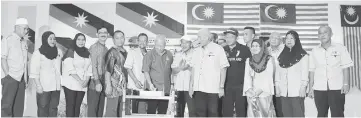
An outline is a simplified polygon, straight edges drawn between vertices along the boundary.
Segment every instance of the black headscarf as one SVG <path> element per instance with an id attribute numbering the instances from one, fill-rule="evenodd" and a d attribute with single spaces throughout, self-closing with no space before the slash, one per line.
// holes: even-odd
<path id="1" fill-rule="evenodd" d="M 86 41 L 86 38 L 84 34 L 80 33 L 79 33 L 77 34 L 76 34 L 73 40 L 74 48 L 75 52 L 80 56 L 84 58 L 89 58 L 90 53 L 86 47 L 85 46 L 83 47 L 78 47 L 76 44 L 76 42 L 79 36 L 83 36 Z"/>
<path id="2" fill-rule="evenodd" d="M 300 61 L 307 53 L 302 47 L 299 37 L 298 33 L 295 31 L 291 30 L 286 33 L 286 37 L 288 35 L 292 35 L 294 37 L 295 41 L 295 45 L 294 45 L 291 50 L 289 47 L 285 46 L 285 47 L 278 58 L 279 62 L 279 65 L 283 68 L 288 68 L 294 65 Z"/>
<path id="3" fill-rule="evenodd" d="M 47 31 L 43 33 L 42 38 L 42 44 L 40 48 L 39 47 L 39 52 L 45 56 L 47 58 L 51 60 L 55 59 L 58 55 L 58 50 L 55 44 L 54 47 L 51 47 L 48 42 L 48 39 L 50 35 L 54 34 L 54 33 L 50 31 Z"/>

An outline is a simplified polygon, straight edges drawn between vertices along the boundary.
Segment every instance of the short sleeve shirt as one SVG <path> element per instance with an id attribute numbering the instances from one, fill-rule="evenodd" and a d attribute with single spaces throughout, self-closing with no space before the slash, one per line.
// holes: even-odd
<path id="1" fill-rule="evenodd" d="M 247 58 L 251 57 L 251 53 L 248 47 L 238 43 L 236 43 L 236 46 L 232 49 L 231 50 L 229 46 L 224 47 L 230 66 L 227 70 L 227 73 L 225 85 L 226 88 L 230 87 L 233 88 L 243 88 L 244 75 L 245 67 L 245 62 Z"/>
<path id="2" fill-rule="evenodd" d="M 170 92 L 171 74 L 171 65 L 173 61 L 173 57 L 171 52 L 167 50 L 162 54 L 157 53 L 155 49 L 150 50 L 145 56 L 143 60 L 143 64 L 142 71 L 145 72 L 149 72 L 150 76 L 150 78 L 155 87 L 160 91 L 164 91 L 166 94 Z"/>
<path id="3" fill-rule="evenodd" d="M 312 51 L 309 58 L 309 71 L 314 72 L 314 87 L 313 85 L 314 90 L 340 90 L 342 87 L 344 83 L 343 82 L 343 69 L 353 66 L 353 62 L 351 59 L 349 52 L 348 52 L 346 47 L 340 44 L 332 43 L 330 47 L 327 50 L 320 46 L 315 47 Z"/>
<path id="4" fill-rule="evenodd" d="M 124 67 L 128 69 L 132 69 L 132 70 L 134 74 L 138 80 L 139 81 L 144 85 L 145 81 L 144 74 L 142 73 L 143 59 L 144 57 L 140 49 L 141 48 L 134 48 L 136 49 L 131 49 L 129 52 L 125 62 Z M 128 88 L 133 89 L 139 90 L 136 86 L 132 78 L 131 78 L 128 73 Z"/>
<path id="5" fill-rule="evenodd" d="M 192 59 L 190 65 L 193 69 L 193 80 L 193 90 L 195 91 L 199 91 L 207 93 L 219 93 L 220 84 L 221 76 L 221 70 L 224 68 L 229 67 L 229 62 L 228 62 L 226 54 L 223 48 L 223 47 L 212 42 L 210 42 L 210 43 L 203 47 L 199 47 L 195 48 L 193 53 L 192 55 Z"/>
<path id="6" fill-rule="evenodd" d="M 3 58 L 7 60 L 9 69 L 9 75 L 13 78 L 18 81 L 20 81 L 25 71 L 27 62 L 27 57 L 28 49 L 26 40 L 21 40 L 21 37 L 14 33 L 11 34 L 11 35 L 1 41 L 1 58 Z"/>

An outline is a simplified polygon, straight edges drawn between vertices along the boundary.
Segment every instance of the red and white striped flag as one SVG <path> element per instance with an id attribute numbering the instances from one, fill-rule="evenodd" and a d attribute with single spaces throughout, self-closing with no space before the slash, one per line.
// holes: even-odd
<path id="1" fill-rule="evenodd" d="M 231 27 L 236 28 L 239 32 L 239 37 L 243 37 L 243 28 L 247 26 L 255 27 L 256 31 L 256 35 L 259 36 L 259 19 L 260 21 L 259 14 L 259 3 L 200 3 L 189 2 L 187 5 L 187 19 L 186 34 L 192 37 L 196 37 L 198 32 L 202 28 L 209 28 L 210 31 L 214 33 L 221 34 L 226 30 Z M 211 13 L 212 15 L 208 14 Z"/>
<path id="2" fill-rule="evenodd" d="M 350 77 L 350 84 L 351 86 L 359 88 L 361 91 L 361 68 L 360 70 L 361 64 L 361 18 L 360 20 L 361 14 L 361 6 L 347 5 L 341 5 L 340 14 L 341 12 L 341 25 L 343 28 L 344 43 L 350 53 L 351 57 L 354 62 L 354 66 L 351 69 L 349 73 Z"/>
<path id="3" fill-rule="evenodd" d="M 261 3 L 260 6 L 261 18 L 260 29 L 262 33 L 260 34 L 264 37 L 268 37 L 272 32 L 277 32 L 281 33 L 281 35 L 285 37 L 285 34 L 290 30 L 294 30 L 299 33 L 300 39 L 303 47 L 307 51 L 311 51 L 313 47 L 317 46 L 320 42 L 318 39 L 318 30 L 319 26 L 328 24 L 328 4 L 281 4 L 265 3 Z"/>

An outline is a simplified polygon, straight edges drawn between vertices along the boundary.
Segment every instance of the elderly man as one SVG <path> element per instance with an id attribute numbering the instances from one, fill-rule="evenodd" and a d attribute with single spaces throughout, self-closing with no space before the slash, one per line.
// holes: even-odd
<path id="1" fill-rule="evenodd" d="M 330 41 L 333 34 L 332 29 L 328 26 L 321 26 L 318 30 L 318 37 L 321 42 L 321 45 L 317 46 L 312 51 L 309 58 L 309 68 L 310 84 L 309 84 L 312 89 L 310 89 L 309 94 L 311 98 L 314 97 L 316 106 L 318 113 L 317 117 L 327 117 L 329 107 L 331 110 L 331 117 L 344 117 L 344 112 L 345 96 L 349 91 L 349 68 L 353 66 L 353 62 L 351 59 L 350 55 L 345 46 Z"/>
<path id="2" fill-rule="evenodd" d="M 166 43 L 166 37 L 163 35 L 157 35 L 155 41 L 155 47 L 144 56 L 143 61 L 143 65 L 142 70 L 144 74 L 144 76 L 149 85 L 149 89 L 153 91 L 162 91 L 164 92 L 166 96 L 170 94 L 171 74 L 172 70 L 171 69 L 171 65 L 173 61 L 173 56 L 171 52 L 170 51 L 165 49 Z M 148 114 L 155 114 L 157 109 L 159 115 L 160 114 L 166 114 L 166 113 L 168 106 L 168 101 L 164 100 L 150 100 L 148 103 L 148 111 L 147 109 Z"/>
<path id="3" fill-rule="evenodd" d="M 201 29 L 198 34 L 198 38 L 200 47 L 195 49 L 192 55 L 192 59 L 190 65 L 192 68 L 192 75 L 190 83 L 190 89 L 189 94 L 194 97 L 195 109 L 197 117 L 218 117 L 218 99 L 224 95 L 224 86 L 226 75 L 227 68 L 230 64 L 228 62 L 227 57 L 223 48 L 219 45 L 212 42 L 212 36 L 208 29 Z"/>
<path id="4" fill-rule="evenodd" d="M 276 59 L 275 61 L 275 65 L 278 66 L 279 66 L 278 62 L 279 63 L 277 59 L 280 54 L 283 50 L 284 46 L 281 35 L 279 34 L 281 33 L 276 32 L 272 32 L 270 36 L 269 43 L 270 41 L 270 47 L 268 47 L 268 52 L 269 50 L 270 55 Z M 274 99 L 273 99 L 275 106 L 276 113 L 277 117 L 283 117 L 282 111 L 281 108 L 281 101 L 280 96 L 274 96 Z"/>
<path id="5" fill-rule="evenodd" d="M 24 110 L 24 103 L 25 91 L 27 80 L 27 63 L 28 59 L 27 54 L 28 53 L 27 48 L 27 42 L 23 38 L 28 32 L 28 23 L 27 19 L 23 18 L 17 18 L 15 26 L 15 31 L 9 36 L 1 42 L 1 66 L 5 75 L 5 77 L 1 79 L 2 89 L 1 112 L 1 117 L 22 117 Z"/>

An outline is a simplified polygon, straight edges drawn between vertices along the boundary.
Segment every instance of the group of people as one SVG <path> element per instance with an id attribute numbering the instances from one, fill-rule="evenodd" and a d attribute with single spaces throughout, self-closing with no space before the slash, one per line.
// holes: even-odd
<path id="1" fill-rule="evenodd" d="M 55 34 L 50 31 L 44 32 L 41 37 L 42 44 L 40 48 L 35 51 L 29 60 L 27 53 L 27 46 L 23 37 L 27 34 L 28 28 L 27 19 L 20 18 L 16 21 L 14 33 L 2 40 L 1 57 L 2 68 L 6 76 L 1 79 L 2 89 L 1 111 L 2 117 L 23 117 L 25 89 L 29 81 L 34 81 L 36 86 L 36 101 L 38 109 L 37 113 L 39 117 L 57 117 L 60 92 L 62 88 L 65 94 L 67 117 L 79 117 L 82 100 L 87 92 L 88 112 L 87 117 L 102 117 L 106 106 L 105 117 L 121 117 L 123 109 L 122 105 L 125 104 L 127 113 L 166 114 L 168 107 L 168 101 L 162 100 L 127 100 L 122 104 L 123 90 L 128 94 L 138 95 L 140 91 L 163 91 L 165 96 L 169 96 L 171 90 L 175 90 L 177 94 L 177 117 L 184 117 L 185 106 L 188 106 L 189 117 L 233 117 L 235 113 L 237 117 L 305 117 L 304 101 L 306 96 L 314 98 L 318 113 L 318 117 L 327 117 L 329 108 L 331 108 L 331 117 L 344 117 L 345 94 L 349 91 L 349 77 L 348 72 L 353 63 L 345 46 L 331 42 L 332 30 L 329 26 L 320 26 L 318 34 L 321 44 L 313 49 L 309 54 L 303 49 L 298 33 L 292 30 L 287 32 L 284 41 L 279 33 L 275 32 L 270 35 L 269 48 L 263 39 L 255 39 L 255 29 L 251 27 L 245 27 L 243 37 L 245 45 L 237 42 L 239 34 L 237 29 L 231 28 L 225 31 L 222 46 L 216 43 L 217 34 L 211 32 L 207 29 L 201 29 L 198 33 L 198 39 L 193 39 L 187 36 L 183 36 L 180 41 L 181 50 L 173 53 L 166 49 L 166 36 L 160 34 L 156 36 L 154 48 L 147 52 L 148 36 L 144 33 L 140 33 L 136 39 L 130 42 L 138 46 L 128 49 L 124 49 L 125 33 L 117 29 L 111 37 L 107 27 L 102 26 L 97 29 L 98 41 L 88 49 L 85 47 L 86 39 L 85 35 L 81 33 L 76 34 L 72 42 L 73 47 L 63 52 L 56 43 Z M 113 39 L 114 46 L 109 49 L 104 45 L 109 36 Z M 30 61 L 30 67 L 26 66 Z"/>

